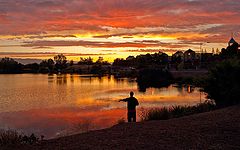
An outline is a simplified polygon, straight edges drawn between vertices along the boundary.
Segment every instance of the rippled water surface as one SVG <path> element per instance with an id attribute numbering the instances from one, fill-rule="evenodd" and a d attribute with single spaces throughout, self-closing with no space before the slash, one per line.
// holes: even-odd
<path id="1" fill-rule="evenodd" d="M 204 100 L 204 95 L 200 93 L 198 88 L 186 87 L 182 87 L 171 85 L 166 88 L 149 88 L 143 93 L 138 91 L 138 87 L 136 81 L 132 79 L 115 79 L 111 76 L 106 76 L 101 78 L 92 76 L 70 75 L 51 75 L 20 74 L 16 75 L 0 75 L 0 128 L 7 129 L 14 129 L 28 134 L 33 133 L 40 135 L 44 135 L 48 138 L 56 137 L 84 131 L 109 127 L 117 123 L 118 120 L 122 118 L 126 118 L 126 104 L 117 100 L 128 97 L 130 91 L 135 91 L 135 97 L 139 100 L 140 104 L 138 108 L 138 113 L 140 113 L 142 108 L 157 107 L 176 105 L 192 105 Z"/>

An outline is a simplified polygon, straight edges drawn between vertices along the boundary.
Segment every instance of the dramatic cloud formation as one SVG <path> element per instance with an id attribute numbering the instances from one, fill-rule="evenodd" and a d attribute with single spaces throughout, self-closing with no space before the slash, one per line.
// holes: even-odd
<path id="1" fill-rule="evenodd" d="M 26 52 L 33 51 L 40 48 L 50 51 L 52 47 L 57 47 L 78 46 L 88 48 L 110 48 L 114 49 L 119 48 L 164 48 L 181 49 L 191 48 L 196 49 L 199 43 L 209 42 L 214 44 L 207 48 L 216 48 L 217 43 L 226 43 L 233 32 L 236 41 L 240 40 L 239 34 L 240 26 L 240 1 L 232 0 L 223 0 L 219 1 L 207 0 L 173 0 L 169 1 L 161 0 L 105 0 L 103 1 L 95 0 L 6 0 L 0 0 L 0 46 L 0 52 L 8 51 L 5 46 L 18 45 L 19 49 L 26 48 Z M 158 42 L 146 42 L 146 40 L 154 40 Z M 70 50 L 65 48 L 67 54 Z M 19 51 L 15 46 L 14 50 Z"/>

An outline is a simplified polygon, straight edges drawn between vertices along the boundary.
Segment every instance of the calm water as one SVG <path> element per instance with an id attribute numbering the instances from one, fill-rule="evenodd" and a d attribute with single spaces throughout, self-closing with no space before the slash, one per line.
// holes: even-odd
<path id="1" fill-rule="evenodd" d="M 179 87 L 172 85 L 167 88 L 148 88 L 145 93 L 138 92 L 138 88 L 135 80 L 125 79 L 115 79 L 112 77 L 102 77 L 102 78 L 90 76 L 70 75 L 43 75 L 23 74 L 19 75 L 0 75 L 0 128 L 7 129 L 16 129 L 25 133 L 35 133 L 38 135 L 44 135 L 49 138 L 96 129 L 109 127 L 117 123 L 118 120 L 122 118 L 126 118 L 126 104 L 117 100 L 128 97 L 130 91 L 135 91 L 135 97 L 140 101 L 140 107 L 138 107 L 138 112 L 140 112 L 142 108 L 157 107 L 176 105 L 192 105 L 200 102 L 200 97 L 203 102 L 204 95 L 199 93 L 199 89 L 187 87 Z"/>

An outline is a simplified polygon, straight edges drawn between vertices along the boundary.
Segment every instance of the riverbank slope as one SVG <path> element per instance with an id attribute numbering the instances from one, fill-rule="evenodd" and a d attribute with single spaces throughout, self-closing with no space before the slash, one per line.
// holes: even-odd
<path id="1" fill-rule="evenodd" d="M 50 140 L 42 142 L 31 148 L 38 149 L 172 149 L 240 149 L 240 105 L 238 105 L 210 112 L 163 121 L 154 121 L 135 123 L 129 123 L 113 126 L 112 128 L 75 135 Z"/>

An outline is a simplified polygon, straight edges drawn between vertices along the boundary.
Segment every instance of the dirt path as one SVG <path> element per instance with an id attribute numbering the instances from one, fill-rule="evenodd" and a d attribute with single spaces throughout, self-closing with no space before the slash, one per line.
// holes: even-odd
<path id="1" fill-rule="evenodd" d="M 104 149 L 108 149 L 110 150 L 121 149 L 193 149 L 240 149 L 240 106 L 236 106 L 210 112 L 164 121 L 152 121 L 140 123 L 128 123 L 120 125 L 117 125 L 111 128 L 67 137 L 45 141 L 31 149 Z"/>

